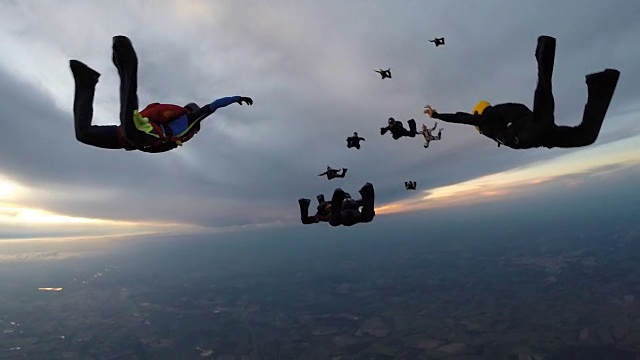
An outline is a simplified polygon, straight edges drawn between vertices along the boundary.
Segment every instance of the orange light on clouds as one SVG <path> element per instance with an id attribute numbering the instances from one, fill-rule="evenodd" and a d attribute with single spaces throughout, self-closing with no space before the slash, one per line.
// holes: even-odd
<path id="1" fill-rule="evenodd" d="M 540 185 L 557 179 L 566 176 L 584 173 L 589 174 L 609 174 L 626 167 L 638 166 L 640 162 L 640 136 L 636 136 L 604 145 L 587 148 L 552 159 L 507 171 L 493 174 L 456 184 L 442 187 L 424 190 L 421 195 L 383 205 L 376 209 L 376 214 L 388 214 L 424 210 L 432 208 L 465 204 L 504 198 L 516 193 L 520 194 L 534 186 Z M 569 188 L 579 187 L 584 181 L 577 179 L 572 179 L 562 185 Z"/>

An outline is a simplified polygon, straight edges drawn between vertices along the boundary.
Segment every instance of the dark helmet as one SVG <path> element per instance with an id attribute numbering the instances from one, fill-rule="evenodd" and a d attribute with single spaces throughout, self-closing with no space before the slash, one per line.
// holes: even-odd
<path id="1" fill-rule="evenodd" d="M 192 102 L 188 104 L 183 107 L 188 110 L 190 112 L 192 112 L 201 108 L 195 103 Z"/>

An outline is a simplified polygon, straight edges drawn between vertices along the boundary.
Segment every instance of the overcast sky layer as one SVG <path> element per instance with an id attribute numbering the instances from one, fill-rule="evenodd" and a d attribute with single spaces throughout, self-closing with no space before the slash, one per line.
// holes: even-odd
<path id="1" fill-rule="evenodd" d="M 629 1 L 545 1 L 428 1 L 170 1 L 0 1 L 0 106 L 4 137 L 0 149 L 0 238 L 15 238 L 129 234 L 136 231 L 201 231 L 202 227 L 225 228 L 299 221 L 296 200 L 300 197 L 314 198 L 318 193 L 330 194 L 338 185 L 353 194 L 367 181 L 375 184 L 380 212 L 419 210 L 434 205 L 457 204 L 453 196 L 428 197 L 444 190 L 465 200 L 476 190 L 508 202 L 516 187 L 564 176 L 638 165 L 640 93 L 639 47 L 638 43 L 640 3 Z M 622 71 L 620 82 L 598 141 L 589 148 L 516 150 L 500 148 L 468 126 L 441 123 L 444 138 L 424 150 L 421 138 L 393 140 L 378 133 L 388 117 L 434 125 L 421 111 L 429 103 L 442 112 L 469 111 L 477 101 L 532 103 L 536 77 L 534 54 L 537 36 L 545 34 L 558 38 L 554 76 L 557 124 L 578 125 L 586 97 L 585 75 L 609 67 Z M 118 76 L 111 60 L 111 37 L 122 34 L 131 38 L 139 58 L 139 97 L 142 106 L 152 102 L 183 104 L 194 101 L 202 105 L 226 95 L 252 96 L 254 106 L 229 105 L 204 121 L 200 134 L 180 148 L 160 155 L 93 148 L 75 141 L 72 113 L 73 83 L 68 60 L 79 59 L 102 74 L 97 88 L 94 123 L 118 124 Z M 349 168 L 347 178 L 329 181 L 317 175 L 328 166 Z M 347 149 L 345 139 L 355 130 L 366 139 L 361 150 Z M 402 188 L 404 180 L 416 180 L 420 190 L 409 194 Z M 372 70 L 391 67 L 393 78 L 383 80 Z M 444 36 L 447 45 L 437 48 L 426 40 Z"/>

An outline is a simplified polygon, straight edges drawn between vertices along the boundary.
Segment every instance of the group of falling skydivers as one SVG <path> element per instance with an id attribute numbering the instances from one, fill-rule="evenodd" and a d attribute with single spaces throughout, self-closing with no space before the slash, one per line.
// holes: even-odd
<path id="1" fill-rule="evenodd" d="M 94 94 L 100 74 L 79 60 L 70 60 L 70 66 L 75 82 L 75 91 L 73 109 L 76 140 L 88 145 L 108 149 L 137 150 L 150 153 L 166 152 L 181 146 L 199 132 L 202 121 L 218 109 L 235 103 L 253 105 L 253 99 L 245 96 L 223 97 L 201 107 L 194 102 L 183 106 L 169 104 L 153 103 L 139 111 L 137 84 L 138 59 L 130 39 L 122 35 L 113 37 L 112 60 L 118 71 L 120 79 L 120 125 L 92 125 Z M 555 104 L 552 89 L 552 82 L 556 45 L 556 39 L 549 36 L 539 36 L 535 56 L 537 61 L 538 75 L 532 110 L 520 103 L 507 103 L 492 105 L 484 100 L 477 103 L 471 112 L 439 113 L 428 104 L 422 112 L 431 118 L 451 123 L 472 125 L 481 134 L 504 146 L 514 149 L 547 148 L 570 148 L 587 146 L 595 142 L 612 99 L 620 74 L 619 70 L 609 69 L 585 76 L 588 93 L 581 123 L 573 127 L 556 125 L 554 115 Z M 375 215 L 375 195 L 373 185 L 367 182 L 359 191 L 361 198 L 355 199 L 338 187 L 328 202 L 321 193 L 317 197 L 318 203 L 316 215 L 309 216 L 310 199 L 298 199 L 302 224 L 326 222 L 333 226 L 349 226 L 359 223 L 371 222 Z M 438 124 L 430 129 L 423 124 L 421 132 L 416 131 L 415 119 L 408 120 L 409 130 L 401 122 L 389 117 L 387 126 L 380 129 L 381 136 L 390 131 L 394 140 L 421 134 L 425 137 L 424 148 L 428 147 L 430 141 L 441 139 L 441 129 L 437 136 L 432 135 Z M 331 179 L 345 177 L 347 169 L 343 168 L 342 173 L 328 166 L 327 171 L 319 175 Z M 360 149 L 360 141 L 366 141 L 356 133 L 347 139 L 347 147 Z M 391 69 L 374 70 L 384 79 L 391 78 Z M 404 188 L 415 191 L 416 181 L 407 181 Z M 431 40 L 436 47 L 444 45 L 444 37 Z"/>

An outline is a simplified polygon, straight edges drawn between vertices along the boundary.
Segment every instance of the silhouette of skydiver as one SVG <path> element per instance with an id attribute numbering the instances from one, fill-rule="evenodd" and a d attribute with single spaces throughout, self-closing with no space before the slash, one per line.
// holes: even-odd
<path id="1" fill-rule="evenodd" d="M 360 143 L 360 141 L 366 141 L 365 138 L 359 136 L 357 132 L 353 132 L 353 136 L 349 137 L 346 139 L 347 143 L 347 148 L 349 148 L 356 147 L 354 148 L 359 149 L 361 148 Z"/>
<path id="2" fill-rule="evenodd" d="M 388 131 L 390 131 L 394 140 L 397 140 L 402 137 L 414 137 L 418 133 L 416 130 L 416 123 L 414 119 L 407 120 L 409 127 L 409 131 L 404 127 L 401 121 L 398 121 L 393 118 L 388 118 L 388 126 L 384 127 L 380 129 L 380 134 L 383 135 Z"/>
<path id="3" fill-rule="evenodd" d="M 138 59 L 130 39 L 124 36 L 113 36 L 112 60 L 118 71 L 120 79 L 120 125 L 92 125 L 94 95 L 100 74 L 85 64 L 77 60 L 70 60 L 69 64 L 75 81 L 75 91 L 73 109 L 76 140 L 88 145 L 108 149 L 138 150 L 150 153 L 164 152 L 174 149 L 190 139 L 200 130 L 200 123 L 218 109 L 234 103 L 252 105 L 254 101 L 250 97 L 235 96 L 220 98 L 201 108 L 194 103 L 184 107 L 175 105 L 154 103 L 138 113 L 137 79 Z"/>
<path id="4" fill-rule="evenodd" d="M 344 168 L 341 169 L 343 173 L 339 174 L 339 171 L 341 170 L 333 169 L 329 166 L 327 166 L 327 170 L 324 172 L 318 175 L 319 176 L 324 176 L 326 175 L 328 180 L 330 180 L 336 178 L 344 178 L 348 169 Z"/>
<path id="5" fill-rule="evenodd" d="M 442 38 L 435 38 L 432 40 L 427 40 L 430 42 L 435 43 L 436 48 L 437 47 L 445 44 L 445 40 L 444 37 L 440 37 Z"/>
<path id="6" fill-rule="evenodd" d="M 423 146 L 424 148 L 428 148 L 431 141 L 437 140 L 441 140 L 441 135 L 443 128 L 440 128 L 437 136 L 432 135 L 432 132 L 436 130 L 437 126 L 437 122 L 435 122 L 434 128 L 430 129 L 424 124 L 422 126 L 422 130 L 417 133 L 423 135 L 425 142 Z"/>
<path id="7" fill-rule="evenodd" d="M 381 69 L 379 70 L 374 70 L 374 72 L 376 72 L 380 74 L 382 79 L 388 78 L 392 78 L 390 70 L 390 68 L 386 70 Z"/>
<path id="8" fill-rule="evenodd" d="M 555 57 L 556 39 L 549 36 L 539 36 L 535 55 L 538 63 L 538 81 L 534 97 L 533 112 L 525 104 L 511 103 L 492 105 L 485 101 L 478 102 L 471 114 L 459 112 L 455 114 L 441 114 L 427 105 L 424 111 L 430 117 L 453 123 L 474 125 L 480 133 L 503 145 L 516 149 L 525 149 L 538 147 L 555 148 L 568 148 L 588 146 L 596 141 L 619 79 L 620 72 L 612 68 L 585 76 L 588 92 L 588 96 L 580 126 L 556 126 L 554 114 L 555 103 L 552 91 L 552 77 Z"/>
<path id="9" fill-rule="evenodd" d="M 408 190 L 416 190 L 417 183 L 414 181 L 405 181 L 405 189 Z"/>
<path id="10" fill-rule="evenodd" d="M 308 215 L 311 199 L 300 198 L 298 201 L 300 210 L 301 220 L 303 224 L 312 224 L 320 222 L 328 222 L 331 214 L 331 203 L 326 201 L 323 194 L 321 194 L 316 197 L 318 202 L 317 210 L 315 215 L 311 216 Z"/>
<path id="11" fill-rule="evenodd" d="M 336 189 L 332 197 L 331 203 L 329 223 L 332 226 L 351 226 L 360 223 L 367 223 L 372 221 L 375 216 L 375 194 L 373 184 L 366 182 L 359 191 L 361 199 L 356 200 L 352 198 L 340 188 Z"/>

